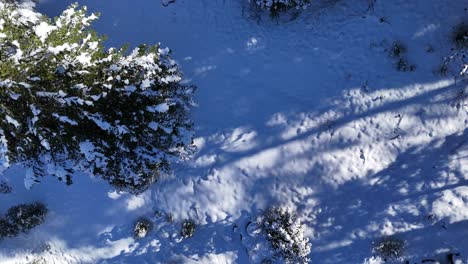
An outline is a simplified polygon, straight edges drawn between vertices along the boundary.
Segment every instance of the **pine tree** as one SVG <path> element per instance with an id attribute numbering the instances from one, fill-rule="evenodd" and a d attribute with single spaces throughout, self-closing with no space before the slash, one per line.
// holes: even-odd
<path id="1" fill-rule="evenodd" d="M 87 15 L 86 7 L 79 8 L 77 4 L 73 4 L 58 17 L 53 20 L 33 10 L 30 4 L 16 5 L 0 1 L 0 146 L 0 151 L 5 164 L 20 164 L 28 168 L 27 178 L 30 185 L 46 175 L 53 175 L 71 185 L 74 172 L 86 172 L 104 178 L 117 188 L 137 193 L 143 191 L 163 173 L 170 172 L 170 163 L 187 157 L 192 151 L 192 123 L 187 114 L 193 104 L 192 97 L 195 87 L 180 84 L 181 76 L 177 63 L 169 57 L 170 49 L 153 46 L 142 45 L 130 52 L 123 48 L 106 50 L 103 45 L 104 38 L 91 29 L 91 23 L 98 18 L 98 14 Z"/>
<path id="2" fill-rule="evenodd" d="M 263 215 L 259 217 L 258 221 L 265 235 L 267 240 L 277 256 L 284 259 L 285 263 L 298 264 L 305 264 L 310 262 L 309 256 L 311 249 L 310 243 L 306 237 L 304 237 L 304 227 L 294 213 L 287 208 L 275 206 L 265 211 Z"/>

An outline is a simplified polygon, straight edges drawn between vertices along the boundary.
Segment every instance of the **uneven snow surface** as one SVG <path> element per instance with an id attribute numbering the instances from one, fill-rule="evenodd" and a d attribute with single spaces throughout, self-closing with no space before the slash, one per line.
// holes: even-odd
<path id="1" fill-rule="evenodd" d="M 196 97 L 197 107 L 193 113 L 198 151 L 192 160 L 174 166 L 174 175 L 164 177 L 149 190 L 138 196 L 117 192 L 101 180 L 77 174 L 70 188 L 50 177 L 27 191 L 24 186 L 25 170 L 16 166 L 3 173 L 14 189 L 11 194 L 0 194 L 0 213 L 15 204 L 42 200 L 50 209 L 45 223 L 26 234 L 0 241 L 0 263 L 260 263 L 268 253 L 268 248 L 253 221 L 268 206 L 280 204 L 293 208 L 306 226 L 306 235 L 312 244 L 311 263 L 324 264 L 351 263 L 388 263 L 372 252 L 373 243 L 383 236 L 394 235 L 406 242 L 404 259 L 419 264 L 424 258 L 448 264 L 447 253 L 460 253 L 455 262 L 468 264 L 468 87 L 451 72 L 444 76 L 434 73 L 453 48 L 450 38 L 453 27 L 468 17 L 466 1 L 458 0 L 377 0 L 373 0 L 315 1 L 305 10 L 294 10 L 276 19 L 252 7 L 247 0 L 180 0 L 174 1 L 120 0 L 109 1 L 79 0 L 80 5 L 87 5 L 90 12 L 101 12 L 101 18 L 94 24 L 97 31 L 108 36 L 108 46 L 161 42 L 163 47 L 168 46 L 184 72 L 184 82 L 198 86 Z M 398 72 L 389 51 L 395 40 L 405 44 L 407 61 L 416 66 L 414 71 Z M 132 233 L 134 221 L 144 215 L 154 222 L 153 230 L 144 238 L 135 240 Z M 41 12 L 55 17 L 73 1 L 43 0 L 38 7 Z M 188 218 L 195 219 L 196 229 L 193 237 L 183 239 L 180 235 L 181 222 Z M 37 27 L 37 34 L 46 38 L 49 28 Z M 155 111 L 169 111 L 169 105 L 162 104 Z"/>

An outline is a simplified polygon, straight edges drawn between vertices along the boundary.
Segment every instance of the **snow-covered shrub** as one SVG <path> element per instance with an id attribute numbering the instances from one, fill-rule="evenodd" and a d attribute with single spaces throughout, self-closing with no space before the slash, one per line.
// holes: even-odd
<path id="1" fill-rule="evenodd" d="M 397 259 L 401 258 L 404 254 L 405 248 L 405 242 L 402 240 L 398 238 L 394 237 L 383 237 L 378 242 L 374 244 L 373 251 L 379 255 L 381 257 L 386 260 L 393 259 Z"/>
<path id="2" fill-rule="evenodd" d="M 196 228 L 194 221 L 190 219 L 189 219 L 182 222 L 181 236 L 184 238 L 192 237 L 193 236 L 195 231 L 195 226 Z"/>
<path id="3" fill-rule="evenodd" d="M 293 263 L 297 264 L 302 263 L 309 263 L 309 256 L 311 249 L 308 239 L 304 237 L 304 228 L 295 214 L 287 208 L 279 207 L 272 207 L 266 211 L 263 215 L 259 217 L 258 222 L 276 255 L 283 258 L 286 263 Z"/>
<path id="4" fill-rule="evenodd" d="M 134 237 L 137 238 L 143 238 L 151 231 L 153 227 L 153 223 L 147 218 L 143 217 L 140 217 L 135 223 L 133 231 L 134 233 Z"/>
<path id="5" fill-rule="evenodd" d="M 17 236 L 20 232 L 26 232 L 35 227 L 43 222 L 48 210 L 47 210 L 46 206 L 38 202 L 30 204 L 22 204 L 14 206 L 8 209 L 8 210 L 4 217 L 0 219 L 0 238 Z"/>
<path id="6" fill-rule="evenodd" d="M 80 9 L 74 4 L 53 20 L 23 5 L 19 6 L 0 2 L 0 132 L 0 149 L 5 149 L 10 164 L 17 163 L 29 168 L 26 182 L 28 187 L 45 175 L 53 175 L 71 184 L 71 175 L 76 171 L 83 171 L 104 178 L 117 188 L 139 193 L 157 180 L 160 174 L 170 171 L 170 163 L 187 157 L 193 150 L 191 129 L 193 124 L 187 115 L 193 103 L 192 98 L 194 87 L 180 85 L 181 75 L 177 64 L 169 57 L 170 49 L 143 45 L 128 53 L 125 48 L 104 50 L 103 38 L 90 28 L 91 23 L 99 17 L 95 14 L 88 15 L 85 7 Z"/>
<path id="7" fill-rule="evenodd" d="M 261 8 L 266 9 L 273 11 L 285 9 L 292 7 L 303 7 L 310 3 L 310 0 L 253 0 L 256 4 L 260 6 Z"/>

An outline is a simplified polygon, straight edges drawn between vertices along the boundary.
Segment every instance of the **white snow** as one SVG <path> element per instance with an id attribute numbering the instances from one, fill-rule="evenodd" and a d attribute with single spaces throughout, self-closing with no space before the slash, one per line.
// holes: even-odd
<path id="1" fill-rule="evenodd" d="M 150 79 L 145 79 L 141 84 L 141 89 L 145 90 L 146 89 L 150 87 L 152 86 L 150 85 L 152 85 L 154 81 L 148 80 Z"/>
<path id="2" fill-rule="evenodd" d="M 66 50 L 72 50 L 78 48 L 79 45 L 75 43 L 71 45 L 69 43 L 65 43 L 63 44 L 58 46 L 52 47 L 48 47 L 48 51 L 54 54 L 58 54 Z"/>
<path id="3" fill-rule="evenodd" d="M 80 55 L 76 57 L 76 61 L 82 64 L 83 65 L 90 65 L 91 63 L 91 59 L 92 59 L 90 55 L 91 54 L 85 53 L 87 52 L 83 52 L 81 53 L 80 54 Z"/>
<path id="4" fill-rule="evenodd" d="M 148 125 L 151 129 L 156 130 L 157 130 L 159 126 L 158 125 L 156 122 L 149 122 Z"/>
<path id="5" fill-rule="evenodd" d="M 78 123 L 76 121 L 72 120 L 66 116 L 61 116 L 57 114 L 54 113 L 53 116 L 60 120 L 60 122 L 67 123 L 71 125 L 75 125 L 74 126 L 78 125 Z"/>
<path id="6" fill-rule="evenodd" d="M 169 105 L 166 103 L 162 103 L 152 107 L 148 107 L 145 109 L 149 112 L 153 112 L 152 113 L 156 112 L 163 113 L 167 112 L 169 109 Z"/>
<path id="7" fill-rule="evenodd" d="M 36 26 L 34 30 L 35 30 L 36 35 L 39 37 L 42 42 L 44 42 L 46 38 L 47 38 L 51 31 L 52 31 L 58 28 L 57 27 L 49 25 L 49 24 L 45 22 L 41 22 L 40 24 Z"/>
<path id="8" fill-rule="evenodd" d="M 5 117 L 8 123 L 12 124 L 13 125 L 17 128 L 21 127 L 20 126 L 19 122 L 13 118 L 8 115 L 5 115 Z"/>

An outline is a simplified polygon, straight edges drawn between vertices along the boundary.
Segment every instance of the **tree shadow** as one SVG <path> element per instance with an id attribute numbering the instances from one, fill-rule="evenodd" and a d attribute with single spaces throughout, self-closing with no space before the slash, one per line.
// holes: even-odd
<path id="1" fill-rule="evenodd" d="M 465 144 L 468 137 L 468 128 L 462 132 L 448 136 L 442 140 L 436 140 L 424 147 L 415 146 L 400 154 L 392 164 L 385 169 L 375 174 L 369 175 L 362 179 L 347 182 L 336 190 L 320 194 L 316 198 L 320 201 L 323 209 L 322 213 L 317 216 L 316 223 L 311 223 L 317 236 L 313 240 L 314 247 L 322 250 L 313 254 L 313 259 L 322 263 L 335 263 L 363 261 L 363 252 L 355 252 L 355 248 L 368 248 L 371 253 L 372 243 L 386 232 L 390 232 L 408 241 L 410 247 L 418 249 L 417 245 L 423 243 L 425 251 L 415 251 L 421 255 L 410 255 L 411 264 L 425 256 L 436 255 L 436 248 L 443 248 L 449 245 L 459 248 L 466 248 L 468 241 L 461 244 L 457 243 L 461 233 L 454 236 L 449 234 L 462 229 L 466 236 L 467 220 L 451 223 L 446 217 L 437 215 L 433 211 L 433 203 L 445 192 L 468 186 L 468 179 L 450 168 L 451 155 L 446 155 L 461 147 L 461 142 Z M 344 240 L 349 240 L 348 245 L 334 247 L 326 247 Z M 326 223 L 331 217 L 333 219 L 328 227 L 320 227 L 320 223 Z M 454 174 L 447 178 L 448 170 Z M 383 221 L 391 226 L 381 225 Z M 458 226 L 452 229 L 452 225 Z"/>

